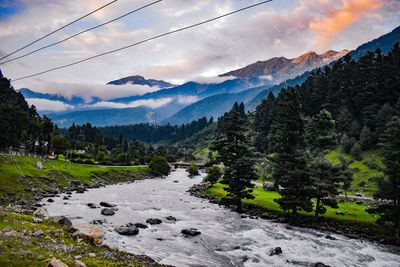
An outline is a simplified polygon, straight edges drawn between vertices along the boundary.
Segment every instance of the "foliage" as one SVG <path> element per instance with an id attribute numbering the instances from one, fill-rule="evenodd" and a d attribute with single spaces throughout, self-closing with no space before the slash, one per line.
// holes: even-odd
<path id="1" fill-rule="evenodd" d="M 204 179 L 205 182 L 210 182 L 208 183 L 214 184 L 222 177 L 223 173 L 220 167 L 216 166 L 213 166 L 209 168 L 207 176 Z"/>
<path id="2" fill-rule="evenodd" d="M 191 161 L 191 163 L 188 169 L 187 170 L 188 174 L 189 172 L 189 176 L 192 176 L 199 175 L 198 169 L 197 165 L 195 161 Z"/>
<path id="3" fill-rule="evenodd" d="M 70 144 L 68 142 L 64 137 L 60 136 L 53 136 L 51 140 L 51 144 L 53 148 L 56 155 L 60 154 L 64 154 L 67 149 L 68 148 Z"/>
<path id="4" fill-rule="evenodd" d="M 150 170 L 151 168 L 152 173 L 158 176 L 164 176 L 169 174 L 171 169 L 167 161 L 164 157 L 155 155 L 157 156 L 155 156 L 153 157 L 149 165 Z"/>
<path id="5" fill-rule="evenodd" d="M 219 152 L 217 159 L 224 164 L 224 179 L 229 187 L 224 189 L 228 192 L 226 200 L 236 205 L 239 212 L 242 212 L 242 199 L 247 198 L 247 199 L 255 197 L 251 194 L 253 186 L 251 181 L 255 176 L 252 168 L 253 163 L 248 145 L 246 141 L 245 130 L 245 122 L 246 116 L 244 112 L 244 106 L 236 103 L 235 104 L 232 109 L 223 119 L 221 123 L 221 137 L 213 143 L 212 149 Z"/>

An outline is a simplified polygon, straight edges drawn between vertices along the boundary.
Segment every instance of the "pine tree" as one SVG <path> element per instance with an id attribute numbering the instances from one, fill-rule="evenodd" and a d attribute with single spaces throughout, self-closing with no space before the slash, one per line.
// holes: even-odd
<path id="1" fill-rule="evenodd" d="M 384 178 L 378 181 L 378 190 L 374 196 L 378 198 L 391 200 L 391 202 L 386 202 L 382 204 L 376 209 L 370 210 L 380 214 L 379 221 L 383 222 L 385 221 L 392 222 L 395 227 L 397 237 L 400 238 L 400 160 L 400 117 L 396 116 L 386 125 L 385 132 L 382 134 L 379 145 L 382 151 L 383 158 L 383 162 L 385 165 Z"/>
<path id="2" fill-rule="evenodd" d="M 351 170 L 349 168 L 349 163 L 342 157 L 338 160 L 340 160 L 341 171 L 340 176 L 341 174 L 342 189 L 344 190 L 346 199 L 347 199 L 347 193 L 351 186 L 351 184 L 353 180 L 353 174 Z"/>
<path id="3" fill-rule="evenodd" d="M 218 155 L 217 160 L 224 164 L 224 180 L 228 186 L 225 190 L 228 192 L 226 200 L 230 203 L 236 205 L 238 213 L 242 211 L 242 199 L 252 199 L 255 197 L 251 193 L 254 186 L 251 181 L 255 176 L 253 169 L 253 163 L 248 145 L 246 141 L 245 130 L 245 117 L 243 117 L 242 109 L 236 102 L 231 111 L 225 115 L 222 123 L 221 134 L 221 138 L 213 143 L 212 149 L 218 151 Z"/>
<path id="4" fill-rule="evenodd" d="M 308 172 L 306 154 L 304 150 L 304 126 L 303 121 L 300 115 L 300 109 L 295 88 L 288 88 L 279 94 L 275 108 L 275 118 L 274 122 L 271 126 L 271 131 L 269 135 L 269 142 L 272 146 L 272 152 L 274 152 L 274 156 L 269 158 L 273 165 L 273 176 L 275 184 L 284 187 L 280 192 L 282 198 L 273 200 L 284 210 L 291 211 L 295 214 L 300 210 L 312 211 L 312 203 L 311 198 L 312 186 L 310 176 Z"/>
<path id="5" fill-rule="evenodd" d="M 263 100 L 261 104 L 256 108 L 254 121 L 253 126 L 255 133 L 255 146 L 258 151 L 264 153 L 268 153 L 268 141 L 267 137 L 269 133 L 271 125 L 273 118 L 273 111 L 275 99 L 275 96 L 270 92 L 267 98 Z"/>

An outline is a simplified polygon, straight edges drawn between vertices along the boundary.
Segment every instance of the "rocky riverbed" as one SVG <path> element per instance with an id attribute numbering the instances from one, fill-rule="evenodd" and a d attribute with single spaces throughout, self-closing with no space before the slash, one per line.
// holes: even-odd
<path id="1" fill-rule="evenodd" d="M 201 182 L 203 175 L 189 178 L 184 170 L 177 170 L 165 179 L 155 179 L 139 181 L 131 184 L 115 185 L 89 190 L 82 194 L 72 193 L 67 201 L 63 199 L 65 195 L 55 198 L 53 202 L 42 201 L 52 216 L 61 215 L 75 219 L 73 223 L 86 222 L 101 223 L 105 231 L 104 243 L 112 247 L 135 254 L 146 254 L 161 263 L 179 266 L 322 266 L 321 263 L 331 266 L 398 266 L 400 261 L 399 250 L 395 247 L 381 245 L 358 239 L 354 239 L 332 232 L 298 227 L 266 220 L 258 220 L 256 215 L 237 214 L 224 207 L 190 195 L 187 191 L 190 187 Z M 115 215 L 108 216 L 101 213 L 100 201 L 115 205 Z M 96 208 L 87 205 L 93 202 Z M 132 234 L 124 235 L 125 230 Z"/>

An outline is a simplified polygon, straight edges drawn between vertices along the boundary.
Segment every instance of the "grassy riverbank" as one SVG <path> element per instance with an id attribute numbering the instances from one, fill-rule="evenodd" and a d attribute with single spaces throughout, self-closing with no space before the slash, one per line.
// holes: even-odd
<path id="1" fill-rule="evenodd" d="M 46 192 L 46 190 L 59 189 L 64 189 L 71 185 L 71 181 L 79 181 L 83 187 L 122 182 L 138 179 L 142 176 L 149 176 L 150 170 L 146 167 L 110 167 L 104 168 L 104 167 L 84 165 L 55 160 L 41 160 L 33 157 L 21 156 L 0 155 L 0 202 L 4 204 L 20 199 L 30 200 L 38 195 L 38 192 Z M 40 170 L 34 166 L 39 160 L 45 168 Z"/>
<path id="2" fill-rule="evenodd" d="M 32 216 L 5 210 L 0 210 L 0 266 L 47 266 L 46 260 L 52 259 L 54 257 L 60 260 L 69 266 L 75 266 L 76 259 L 86 264 L 87 267 L 94 266 L 160 266 L 147 256 L 138 256 L 112 249 L 107 246 L 95 246 L 74 238 L 67 228 L 56 223 L 50 220 L 44 220 L 38 223 Z M 33 234 L 38 231 L 42 234 Z"/>
<path id="3" fill-rule="evenodd" d="M 282 210 L 274 200 L 281 197 L 277 192 L 266 191 L 261 187 L 256 187 L 253 192 L 255 199 L 250 200 L 246 199 L 243 202 L 245 210 L 251 214 L 282 222 L 287 222 L 296 226 L 308 227 L 341 233 L 356 237 L 364 237 L 370 239 L 379 240 L 390 243 L 392 238 L 390 226 L 386 225 L 379 225 L 375 223 L 377 218 L 365 211 L 370 206 L 358 204 L 353 202 L 340 202 L 338 210 L 328 207 L 326 213 L 317 218 L 314 217 L 314 213 L 300 212 L 296 217 Z M 227 192 L 222 189 L 226 186 L 219 183 L 205 189 L 205 195 L 217 198 L 219 200 L 226 196 Z M 345 215 L 336 214 L 337 211 L 341 212 Z"/>

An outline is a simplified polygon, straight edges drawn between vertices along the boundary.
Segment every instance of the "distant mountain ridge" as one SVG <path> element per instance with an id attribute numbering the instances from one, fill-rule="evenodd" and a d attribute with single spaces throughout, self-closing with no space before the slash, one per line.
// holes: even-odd
<path id="1" fill-rule="evenodd" d="M 162 80 L 149 79 L 145 79 L 144 77 L 137 75 L 133 76 L 130 76 L 122 78 L 117 80 L 111 81 L 106 84 L 111 85 L 123 85 L 128 83 L 132 84 L 143 85 L 147 85 L 151 87 L 156 86 L 160 88 L 167 88 L 175 86 L 177 86 Z"/>
<path id="2" fill-rule="evenodd" d="M 289 78 L 292 78 L 305 72 L 327 64 L 343 56 L 349 52 L 348 50 L 336 51 L 331 50 L 319 55 L 312 51 L 310 51 L 296 58 L 288 59 L 284 57 L 276 57 L 263 61 L 258 61 L 243 68 L 231 71 L 219 76 L 232 76 L 244 78 L 245 77 L 268 77 L 276 83 L 281 82 Z"/>

